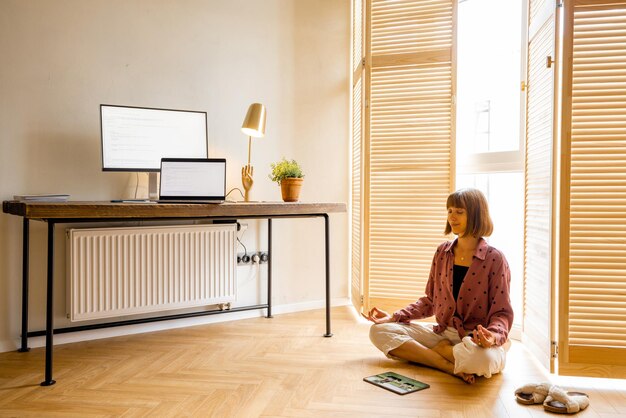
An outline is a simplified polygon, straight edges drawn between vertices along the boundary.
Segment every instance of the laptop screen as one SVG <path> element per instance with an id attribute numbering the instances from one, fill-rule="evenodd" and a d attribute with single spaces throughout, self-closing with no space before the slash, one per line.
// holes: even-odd
<path id="1" fill-rule="evenodd" d="M 161 163 L 160 190 L 160 200 L 225 200 L 226 170 L 226 159 L 220 159 L 170 158 L 162 158 Z"/>

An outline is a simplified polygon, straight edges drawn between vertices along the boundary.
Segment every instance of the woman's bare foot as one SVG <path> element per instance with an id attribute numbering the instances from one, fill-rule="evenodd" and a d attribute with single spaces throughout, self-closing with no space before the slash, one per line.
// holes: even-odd
<path id="1" fill-rule="evenodd" d="M 444 339 L 438 342 L 434 347 L 430 348 L 444 358 L 454 366 L 455 361 L 453 353 L 453 344 L 450 340 Z M 458 374 L 450 373 L 453 375 L 460 378 L 466 383 L 471 384 L 475 383 L 475 374 L 459 373 Z"/>
<path id="2" fill-rule="evenodd" d="M 454 374 L 454 359 L 452 355 L 452 342 L 445 340 L 436 345 L 437 350 L 434 348 L 430 349 L 421 345 L 415 341 L 408 341 L 396 348 L 390 351 L 389 354 L 418 364 L 438 369 L 458 378 L 469 384 L 475 383 L 475 375 L 463 373 Z M 448 351 L 452 361 L 450 361 L 436 350 Z"/>
<path id="3" fill-rule="evenodd" d="M 459 373 L 454 376 L 461 378 L 465 383 L 470 384 L 474 384 L 476 376 L 473 374 Z"/>

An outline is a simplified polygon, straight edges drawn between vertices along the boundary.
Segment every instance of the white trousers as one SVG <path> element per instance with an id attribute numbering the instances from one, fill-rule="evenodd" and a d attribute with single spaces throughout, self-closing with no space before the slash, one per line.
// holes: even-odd
<path id="1" fill-rule="evenodd" d="M 455 362 L 454 373 L 464 373 L 487 377 L 500 372 L 505 368 L 506 354 L 510 346 L 510 340 L 500 347 L 483 348 L 477 345 L 467 336 L 461 340 L 456 329 L 449 327 L 441 334 L 436 334 L 431 328 L 417 323 L 404 324 L 400 323 L 373 324 L 370 329 L 370 341 L 388 357 L 394 359 L 400 359 L 388 353 L 406 342 L 413 340 L 426 347 L 431 348 L 444 339 L 450 340 L 453 345 L 453 354 Z"/>

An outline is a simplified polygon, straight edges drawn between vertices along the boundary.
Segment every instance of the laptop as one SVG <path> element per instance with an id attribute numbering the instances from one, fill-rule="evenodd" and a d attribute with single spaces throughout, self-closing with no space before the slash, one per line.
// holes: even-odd
<path id="1" fill-rule="evenodd" d="M 226 176 L 226 159 L 176 158 L 161 158 L 160 189 L 158 203 L 199 203 L 203 204 L 210 203 L 217 204 L 225 202 Z"/>

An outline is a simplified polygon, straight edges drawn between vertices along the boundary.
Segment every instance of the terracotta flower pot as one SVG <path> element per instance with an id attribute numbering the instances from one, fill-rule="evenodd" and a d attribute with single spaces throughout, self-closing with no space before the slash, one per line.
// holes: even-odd
<path id="1" fill-rule="evenodd" d="M 284 178 L 281 182 L 281 192 L 283 201 L 288 202 L 297 202 L 299 199 L 300 191 L 302 186 L 303 178 Z"/>

